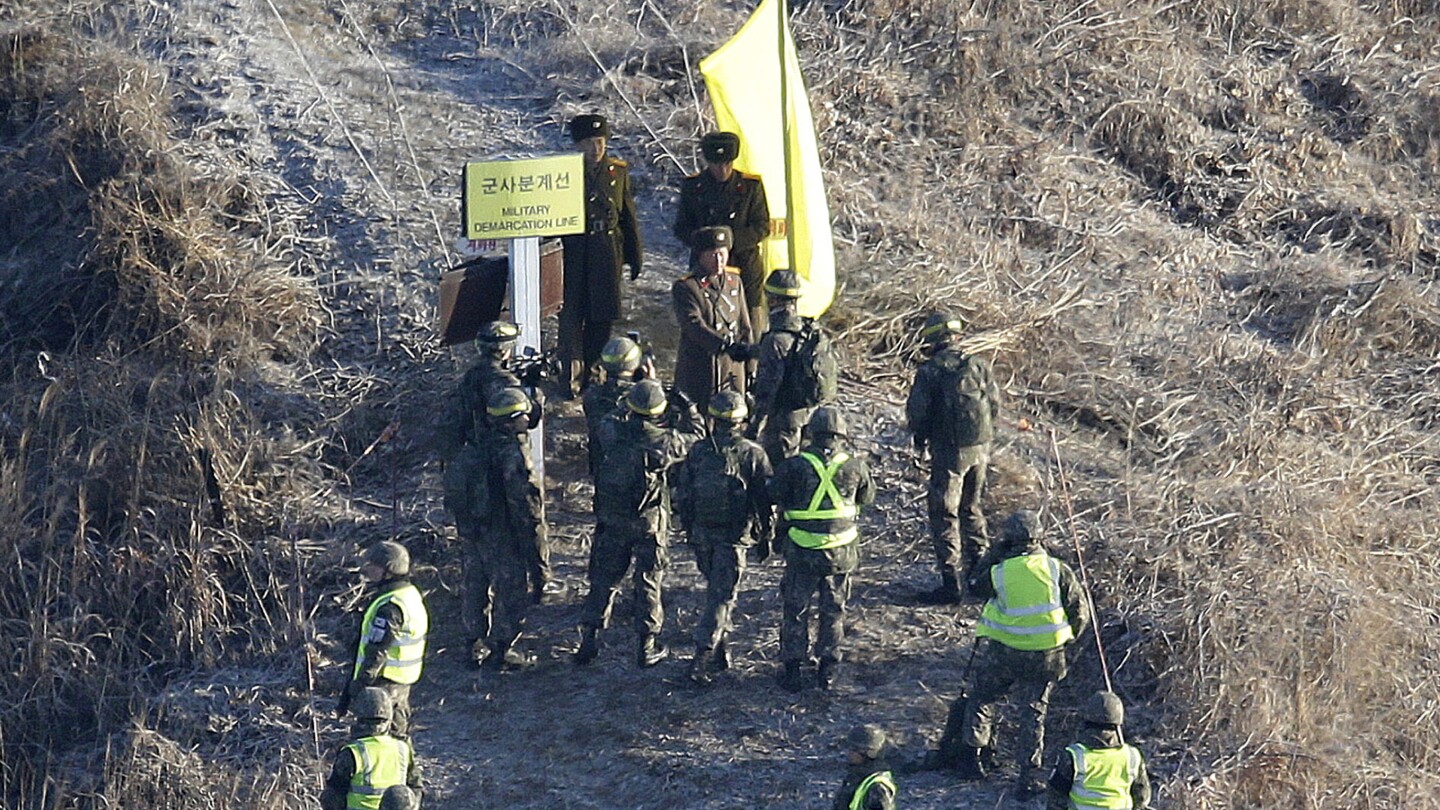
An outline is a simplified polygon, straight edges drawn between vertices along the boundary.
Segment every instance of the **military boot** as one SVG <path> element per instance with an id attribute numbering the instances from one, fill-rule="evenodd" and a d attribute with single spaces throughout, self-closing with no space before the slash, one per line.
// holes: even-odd
<path id="1" fill-rule="evenodd" d="M 942 582 L 935 588 L 917 595 L 918 602 L 929 605 L 949 605 L 960 604 L 964 598 L 957 576 L 953 571 L 942 572 Z"/>
<path id="2" fill-rule="evenodd" d="M 583 666 L 592 662 L 599 655 L 598 628 L 586 625 L 581 628 L 582 636 L 580 646 L 573 656 L 575 664 Z"/>
<path id="3" fill-rule="evenodd" d="M 702 686 L 710 685 L 713 681 L 712 669 L 715 652 L 707 648 L 697 648 L 688 672 L 688 676 L 692 682 Z"/>
<path id="4" fill-rule="evenodd" d="M 494 648 L 491 653 L 481 664 L 482 669 L 497 672 L 508 672 L 526 669 L 534 666 L 536 662 L 535 656 L 512 646 L 507 645 Z"/>
<path id="5" fill-rule="evenodd" d="M 717 672 L 724 671 L 730 669 L 730 660 L 727 647 L 725 640 L 721 640 L 715 649 L 715 654 L 711 662 L 711 672 Z"/>
<path id="6" fill-rule="evenodd" d="M 833 685 L 835 680 L 838 675 L 840 667 L 839 661 L 827 658 L 820 660 L 817 670 L 817 677 L 816 682 L 818 687 L 822 690 L 829 690 Z"/>
<path id="7" fill-rule="evenodd" d="M 655 635 L 646 635 L 642 639 L 637 650 L 637 664 L 643 668 L 653 667 L 668 657 L 668 650 L 658 640 Z"/>
<path id="8" fill-rule="evenodd" d="M 785 661 L 784 669 L 778 680 L 780 686 L 787 691 L 794 693 L 804 690 L 804 684 L 801 673 L 801 661 Z"/>

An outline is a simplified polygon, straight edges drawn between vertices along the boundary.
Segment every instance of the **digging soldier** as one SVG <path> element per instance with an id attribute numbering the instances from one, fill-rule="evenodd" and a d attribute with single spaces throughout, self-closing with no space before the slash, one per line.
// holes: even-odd
<path id="1" fill-rule="evenodd" d="M 391 734 L 393 706 L 389 695 L 382 689 L 367 687 L 357 691 L 350 705 L 355 715 L 351 728 L 352 741 L 339 749 L 324 785 L 320 799 L 321 810 L 381 810 L 396 786 L 404 786 L 414 801 L 408 807 L 417 807 L 421 787 L 420 774 L 409 740 Z"/>
<path id="2" fill-rule="evenodd" d="M 653 362 L 646 358 L 640 346 L 628 337 L 615 337 L 605 345 L 600 358 L 600 364 L 606 376 L 602 384 L 589 386 L 584 393 L 582 403 L 587 429 L 590 469 L 593 478 L 597 470 L 596 436 L 600 425 L 605 418 L 623 408 L 625 396 L 638 379 L 655 377 Z"/>
<path id="3" fill-rule="evenodd" d="M 838 671 L 851 575 L 858 567 L 858 509 L 874 501 L 873 479 L 864 460 L 842 449 L 849 432 L 841 412 L 833 406 L 817 407 L 805 430 L 807 445 L 800 454 L 780 462 L 767 486 L 768 495 L 782 515 L 777 533 L 783 533 L 786 563 L 781 585 L 783 611 L 780 652 L 784 668 L 779 684 L 788 691 L 803 690 L 802 666 L 810 659 L 809 604 L 818 590 L 819 618 L 814 652 L 819 662 L 817 682 L 821 688 L 829 688 Z"/>
<path id="4" fill-rule="evenodd" d="M 680 332 L 675 369 L 675 387 L 703 408 L 712 393 L 721 390 L 732 390 L 745 394 L 747 371 L 743 363 L 732 360 L 726 352 L 734 343 L 747 344 L 754 340 L 738 270 L 728 265 L 729 250 L 734 238 L 730 228 L 722 226 L 699 229 L 692 240 L 691 272 L 677 279 L 672 286 L 673 307 Z"/>
<path id="5" fill-rule="evenodd" d="M 790 270 L 777 270 L 766 279 L 765 288 L 771 303 L 770 326 L 758 345 L 734 344 L 727 353 L 735 360 L 758 359 L 758 367 L 751 390 L 755 405 L 755 418 L 751 433 L 757 436 L 774 464 L 793 455 L 798 449 L 803 427 L 816 407 L 834 402 L 838 384 L 838 364 L 828 338 L 815 320 L 798 314 L 798 301 L 804 288 L 798 274 Z"/>
<path id="6" fill-rule="evenodd" d="M 372 687 L 382 690 L 390 700 L 390 727 L 396 736 L 407 736 L 411 711 L 408 693 L 421 674 L 428 630 L 428 615 L 420 590 L 408 580 L 411 567 L 409 552 L 398 542 L 384 541 L 373 545 L 365 555 L 361 569 L 362 576 L 374 585 L 374 595 L 362 617 L 355 646 L 356 651 L 352 673 L 340 700 L 338 714 L 343 716 L 361 689 Z"/>
<path id="7" fill-rule="evenodd" d="M 889 747 L 884 732 L 874 727 L 860 726 L 852 730 L 846 738 L 847 770 L 846 777 L 832 804 L 832 810 L 894 810 L 896 805 L 897 787 L 888 759 Z"/>
<path id="8" fill-rule="evenodd" d="M 977 561 L 988 552 L 989 543 L 982 503 L 1000 393 L 987 359 L 965 354 L 957 344 L 963 325 L 959 318 L 937 313 L 926 320 L 921 333 L 931 350 L 931 357 L 919 368 L 906 404 L 907 419 L 917 450 L 929 448 L 931 460 L 927 507 L 931 537 L 942 582 L 933 590 L 920 594 L 921 601 L 933 604 L 955 604 L 964 599 L 960 584 L 971 579 Z"/>
<path id="9" fill-rule="evenodd" d="M 679 423 L 675 428 L 664 423 L 669 404 L 660 383 L 646 379 L 635 384 L 626 395 L 626 411 L 605 418 L 597 432 L 598 468 L 606 472 L 595 479 L 594 509 L 596 524 L 587 574 L 590 588 L 581 609 L 581 644 L 573 659 L 580 665 L 591 663 L 599 653 L 599 633 L 607 627 L 616 591 L 633 561 L 635 627 L 638 636 L 637 661 L 642 668 L 656 665 L 669 654 L 658 638 L 663 626 L 664 614 L 661 598 L 663 572 L 668 563 L 668 540 L 670 513 L 670 469 L 684 458 L 689 442 L 698 436 L 699 428 L 691 410 L 673 414 Z"/>
<path id="10" fill-rule="evenodd" d="M 769 555 L 773 540 L 773 509 L 766 499 L 765 484 L 772 470 L 763 448 L 743 436 L 743 426 L 748 413 L 745 399 L 731 390 L 713 395 L 707 408 L 709 435 L 693 444 L 678 471 L 675 493 L 675 511 L 695 552 L 697 565 L 707 584 L 706 603 L 695 629 L 695 653 L 689 672 L 690 679 L 701 686 L 711 683 L 714 673 L 730 666 L 725 640 L 732 626 L 732 616 L 746 564 L 747 549 L 755 547 L 762 562 Z"/>
<path id="11" fill-rule="evenodd" d="M 628 265 L 631 282 L 641 274 L 642 246 L 627 162 L 606 153 L 610 131 L 606 118 L 598 115 L 580 115 L 569 121 L 568 132 L 577 149 L 584 155 L 585 233 L 563 237 L 563 307 L 559 316 L 558 352 L 561 366 L 559 382 L 563 394 L 573 397 L 588 383 L 592 364 L 596 363 L 622 310 L 622 273 Z"/>
<path id="12" fill-rule="evenodd" d="M 1016 788 L 1030 795 L 1044 789 L 1035 778 L 1043 760 L 1044 725 L 1053 686 L 1068 674 L 1067 654 L 1074 640 L 1088 629 L 1091 611 L 1076 575 L 1067 564 L 1048 555 L 1044 547 L 1039 515 L 1026 509 L 1011 515 L 1006 521 L 1000 546 L 979 566 L 973 586 L 976 593 L 988 599 L 976 627 L 978 652 L 974 690 L 952 704 L 939 748 L 927 757 L 927 767 L 956 769 L 964 780 L 985 778 L 984 763 L 994 756 L 994 702 L 1011 692 L 1030 714 L 1026 721 L 1018 724 L 1020 765 Z"/>
<path id="13" fill-rule="evenodd" d="M 1058 758 L 1046 789 L 1046 810 L 1144 810 L 1149 807 L 1152 793 L 1144 758 L 1138 749 L 1125 743 L 1123 738 L 1124 706 L 1119 697 L 1108 690 L 1095 693 L 1081 712 L 1082 740 L 1068 747 Z"/>
<path id="14" fill-rule="evenodd" d="M 485 634 L 471 650 L 483 669 L 509 670 L 533 665 L 534 657 L 515 646 L 522 632 L 529 605 L 540 602 L 548 575 L 548 548 L 541 486 L 531 459 L 527 431 L 531 401 L 519 388 L 504 388 L 492 395 L 486 407 L 490 427 L 476 448 L 475 476 L 466 490 L 468 511 L 477 517 L 474 552 L 480 564 L 471 570 L 478 576 L 466 580 L 467 613 L 488 611 Z"/>
<path id="15" fill-rule="evenodd" d="M 762 181 L 759 177 L 736 171 L 733 164 L 739 154 L 741 144 L 739 136 L 730 132 L 713 132 L 701 137 L 700 146 L 706 165 L 703 171 L 685 178 L 680 185 L 680 199 L 673 231 L 676 238 L 693 250 L 697 249 L 695 238 L 699 229 L 725 225 L 732 230 L 734 239 L 730 261 L 739 271 L 752 324 L 761 332 L 766 314 L 762 292 L 764 269 L 761 245 L 769 234 L 770 227 L 768 206 Z"/>

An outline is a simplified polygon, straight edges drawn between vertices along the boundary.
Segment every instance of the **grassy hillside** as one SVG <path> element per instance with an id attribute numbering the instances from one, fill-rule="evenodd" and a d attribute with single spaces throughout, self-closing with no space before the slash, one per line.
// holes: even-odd
<path id="1" fill-rule="evenodd" d="M 822 145 L 844 289 L 826 320 L 849 350 L 848 403 L 903 397 L 925 313 L 948 306 L 982 330 L 1008 397 L 990 517 L 1016 505 L 1043 505 L 1067 556 L 1082 552 L 1101 613 L 1106 663 L 1134 711 L 1171 807 L 1439 807 L 1440 577 L 1432 563 L 1440 515 L 1440 24 L 1436 2 L 949 2 L 945 0 L 814 0 L 793 21 Z M 423 415 L 444 363 L 428 337 L 432 282 L 458 224 L 452 195 L 456 152 L 558 149 L 558 123 L 577 111 L 609 110 L 621 150 L 636 166 L 651 252 L 676 254 L 667 234 L 677 179 L 695 166 L 694 138 L 710 126 L 695 63 L 737 28 L 750 4 L 695 0 L 499 2 L 77 3 L 17 2 L 0 8 L 0 503 L 0 626 L 12 641 L 0 694 L 0 778 L 6 806 L 298 807 L 314 795 L 324 724 L 310 695 L 351 593 L 333 571 L 365 539 L 396 534 L 438 557 L 444 530 L 414 499 L 427 455 L 415 434 L 373 453 L 388 422 Z M 870 522 L 887 542 L 921 548 L 914 509 Z M 894 487 L 911 460 L 900 443 L 881 442 Z M 641 312 L 663 310 L 663 283 L 649 280 Z M 1076 681 L 1099 684 L 1099 660 L 1090 659 Z"/>

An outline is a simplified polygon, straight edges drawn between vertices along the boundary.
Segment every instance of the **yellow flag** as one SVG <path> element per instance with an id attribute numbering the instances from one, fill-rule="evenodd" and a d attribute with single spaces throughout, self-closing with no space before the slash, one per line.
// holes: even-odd
<path id="1" fill-rule="evenodd" d="M 774 227 L 765 245 L 766 271 L 791 267 L 808 282 L 798 307 L 802 315 L 815 317 L 826 311 L 833 299 L 836 285 L 833 243 L 812 116 L 785 10 L 785 0 L 763 0 L 735 36 L 699 63 L 720 130 L 737 132 L 743 141 L 736 168 L 762 177 Z"/>

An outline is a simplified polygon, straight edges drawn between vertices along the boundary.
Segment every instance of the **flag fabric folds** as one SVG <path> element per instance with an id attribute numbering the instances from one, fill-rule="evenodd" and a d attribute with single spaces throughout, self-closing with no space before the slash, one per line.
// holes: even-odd
<path id="1" fill-rule="evenodd" d="M 799 305 L 800 313 L 813 318 L 824 312 L 833 300 L 836 284 L 833 243 L 812 115 L 786 15 L 784 0 L 763 0 L 735 36 L 699 63 L 720 130 L 738 132 L 743 143 L 735 165 L 738 170 L 762 176 L 772 220 L 772 233 L 765 245 L 766 271 L 791 268 L 809 281 Z"/>

